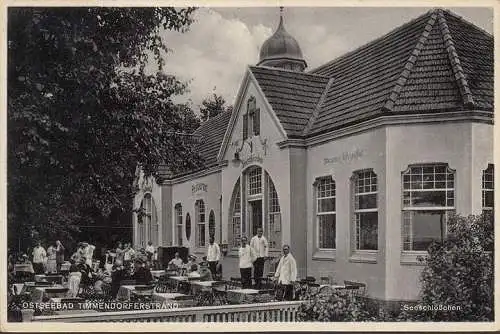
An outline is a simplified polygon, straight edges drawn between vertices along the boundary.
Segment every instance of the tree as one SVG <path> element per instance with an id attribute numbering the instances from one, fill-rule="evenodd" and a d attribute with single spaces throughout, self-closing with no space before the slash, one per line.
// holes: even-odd
<path id="1" fill-rule="evenodd" d="M 421 303 L 425 305 L 461 307 L 460 309 L 445 311 L 438 309 L 420 313 L 420 320 L 429 321 L 492 321 L 494 313 L 493 303 L 494 295 L 493 262 L 494 226 L 492 216 L 486 215 L 466 217 L 458 216 L 452 217 L 449 223 L 449 237 L 443 241 L 432 243 L 428 250 L 428 254 L 423 261 L 426 265 L 421 275 L 422 287 L 422 296 Z"/>
<path id="2" fill-rule="evenodd" d="M 202 101 L 202 105 L 200 106 L 201 120 L 203 122 L 218 115 L 219 114 L 225 111 L 232 111 L 232 106 L 225 106 L 226 102 L 222 96 L 213 93 L 212 95 L 206 98 Z"/>
<path id="3" fill-rule="evenodd" d="M 168 49 L 160 36 L 161 29 L 183 31 L 189 27 L 194 9 L 154 8 L 40 8 L 12 8 L 8 9 L 8 211 L 9 245 L 17 246 L 18 237 L 38 237 L 42 239 L 69 238 L 78 230 L 78 224 L 94 220 L 96 216 L 106 216 L 114 209 L 131 210 L 132 188 L 136 167 L 140 165 L 147 176 L 156 176 L 159 166 L 165 164 L 173 171 L 197 167 L 200 162 L 191 145 L 186 144 L 184 127 L 190 110 L 173 103 L 171 97 L 184 92 L 187 85 L 162 71 L 164 64 L 163 56 Z M 145 67 L 156 64 L 157 73 L 146 74 Z"/>

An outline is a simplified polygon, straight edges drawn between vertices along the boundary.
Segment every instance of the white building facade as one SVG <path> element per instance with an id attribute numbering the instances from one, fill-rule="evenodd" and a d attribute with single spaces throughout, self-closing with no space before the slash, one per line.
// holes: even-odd
<path id="1" fill-rule="evenodd" d="M 297 42 L 286 32 L 282 18 L 275 34 L 263 44 L 258 65 L 247 68 L 232 113 L 225 112 L 204 123 L 195 133 L 203 138 L 199 153 L 206 159 L 206 168 L 166 179 L 159 184 L 151 180 L 140 180 L 134 203 L 135 208 L 143 207 L 147 215 L 140 221 L 134 216 L 134 245 L 143 246 L 150 240 L 157 246 L 187 246 L 193 254 L 205 255 L 209 235 L 213 235 L 218 243 L 228 245 L 228 252 L 222 261 L 225 277 L 239 276 L 237 249 L 241 235 L 254 236 L 257 227 L 262 227 L 270 245 L 270 256 L 279 257 L 283 244 L 289 244 L 297 263 L 299 276 L 331 277 L 334 281 L 352 280 L 366 283 L 368 295 L 386 301 L 415 300 L 419 292 L 419 276 L 423 266 L 416 258 L 425 254 L 430 241 L 446 238 L 446 221 L 450 213 L 477 214 L 493 208 L 493 37 L 450 12 L 435 9 L 365 46 L 309 72 L 304 72 L 306 65 Z"/>

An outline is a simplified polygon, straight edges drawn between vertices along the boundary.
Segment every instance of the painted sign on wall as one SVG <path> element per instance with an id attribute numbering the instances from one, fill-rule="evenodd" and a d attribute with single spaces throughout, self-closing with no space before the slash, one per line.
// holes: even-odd
<path id="1" fill-rule="evenodd" d="M 360 159 L 364 154 L 364 151 L 360 149 L 355 149 L 357 150 L 344 152 L 340 155 L 328 158 L 324 158 L 324 164 L 326 165 L 330 164 L 343 163 L 348 163 L 354 160 Z"/>
<path id="2" fill-rule="evenodd" d="M 194 194 L 200 192 L 207 192 L 207 184 L 203 183 L 197 183 L 192 185 L 192 194 Z"/>

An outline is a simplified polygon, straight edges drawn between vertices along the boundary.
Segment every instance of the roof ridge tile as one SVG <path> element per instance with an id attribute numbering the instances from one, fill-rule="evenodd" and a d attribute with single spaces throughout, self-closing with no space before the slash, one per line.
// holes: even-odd
<path id="1" fill-rule="evenodd" d="M 436 10 L 432 11 L 429 19 L 418 41 L 410 56 L 405 64 L 404 69 L 401 74 L 396 83 L 387 100 L 382 108 L 382 111 L 392 111 L 393 107 L 397 100 L 403 87 L 406 83 L 422 49 L 425 45 L 428 39 L 428 37 L 433 27 L 436 22 L 437 17 Z"/>
<path id="2" fill-rule="evenodd" d="M 445 45 L 456 81 L 458 82 L 458 86 L 463 99 L 464 104 L 466 107 L 473 108 L 475 104 L 472 94 L 465 76 L 464 70 L 461 65 L 459 57 L 455 47 L 455 44 L 442 10 L 438 10 L 438 21 Z"/>

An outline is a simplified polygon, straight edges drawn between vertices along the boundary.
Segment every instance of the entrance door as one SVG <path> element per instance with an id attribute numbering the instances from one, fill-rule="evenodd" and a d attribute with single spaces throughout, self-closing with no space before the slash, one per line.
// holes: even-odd
<path id="1" fill-rule="evenodd" d="M 251 233 L 253 233 L 248 237 L 250 238 L 253 236 L 257 234 L 257 230 L 260 226 L 261 229 L 263 225 L 262 208 L 262 200 L 253 200 L 255 201 L 250 201 L 248 202 L 249 206 L 250 228 Z"/>

